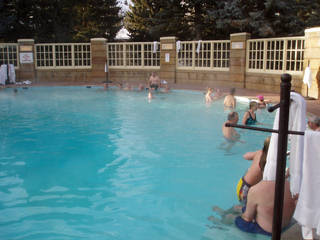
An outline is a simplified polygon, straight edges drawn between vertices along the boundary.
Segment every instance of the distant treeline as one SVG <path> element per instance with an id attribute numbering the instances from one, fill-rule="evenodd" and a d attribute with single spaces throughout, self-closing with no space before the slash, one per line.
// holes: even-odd
<path id="1" fill-rule="evenodd" d="M 20 38 L 32 38 L 39 42 L 89 42 L 90 38 L 103 37 L 112 42 L 122 25 L 128 30 L 132 41 L 154 41 L 163 36 L 175 36 L 182 40 L 228 39 L 231 33 L 248 32 L 254 37 L 277 37 L 297 35 L 303 35 L 306 28 L 320 26 L 320 0 L 132 0 L 128 13 L 123 13 L 116 0 L 0 0 L 0 41 L 13 42 Z"/>

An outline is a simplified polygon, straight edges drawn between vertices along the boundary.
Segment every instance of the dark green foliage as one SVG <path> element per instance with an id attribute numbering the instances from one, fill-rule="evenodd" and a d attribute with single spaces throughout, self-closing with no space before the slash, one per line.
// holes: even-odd
<path id="1" fill-rule="evenodd" d="M 1 25 L 6 27 L 0 28 L 0 39 L 7 41 L 15 41 L 20 38 L 33 38 L 38 42 L 73 42 L 78 41 L 85 42 L 89 42 L 90 38 L 99 37 L 106 37 L 109 41 L 113 40 L 116 34 L 121 27 L 121 22 L 120 9 L 117 5 L 117 0 L 12 0 L 8 1 L 4 1 L 3 8 L 0 3 L 1 16 L 6 16 L 0 20 L 4 22 Z"/>
<path id="2" fill-rule="evenodd" d="M 153 40 L 158 40 L 160 36 L 165 36 L 172 35 L 177 36 L 180 40 L 217 39 L 228 39 L 231 33 L 247 32 L 251 33 L 252 37 L 277 37 L 295 35 L 303 35 L 305 28 L 319 26 L 320 24 L 320 0 L 223 0 L 188 0 L 180 1 L 170 0 L 166 1 L 144 0 L 133 0 L 133 5 L 125 18 L 126 27 L 131 35 L 132 40 L 140 41 Z"/>

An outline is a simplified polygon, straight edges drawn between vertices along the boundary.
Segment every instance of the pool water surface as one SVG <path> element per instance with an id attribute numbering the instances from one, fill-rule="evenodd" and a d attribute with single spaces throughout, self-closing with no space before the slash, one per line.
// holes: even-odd
<path id="1" fill-rule="evenodd" d="M 212 206 L 216 206 L 226 209 L 238 203 L 236 196 L 236 183 L 251 164 L 241 157 L 245 152 L 260 149 L 267 134 L 245 130 L 238 130 L 244 143 L 236 143 L 230 151 L 225 150 L 226 143 L 222 135 L 221 128 L 229 111 L 223 108 L 223 101 L 219 100 L 210 105 L 205 105 L 203 92 L 174 90 L 170 93 L 155 93 L 155 98 L 148 102 L 146 92 L 129 92 L 112 89 L 104 92 L 101 87 L 32 87 L 27 89 L 19 89 L 16 94 L 10 89 L 0 90 L 0 239 L 63 239 L 67 240 L 82 239 L 115 239 L 119 240 L 136 239 L 140 240 L 147 239 L 226 239 L 243 237 L 243 239 L 265 239 L 264 237 L 242 233 L 232 226 L 213 226 L 208 217 L 213 215 Z M 264 110 L 258 110 L 257 115 L 258 121 L 271 125 L 274 116 Z M 249 104 L 239 103 L 237 109 L 241 119 Z"/>

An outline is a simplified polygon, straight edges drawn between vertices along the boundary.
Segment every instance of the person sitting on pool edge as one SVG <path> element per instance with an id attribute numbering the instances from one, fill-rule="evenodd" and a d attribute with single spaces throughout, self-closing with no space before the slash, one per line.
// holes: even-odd
<path id="1" fill-rule="evenodd" d="M 149 88 L 152 89 L 157 90 L 160 86 L 160 78 L 154 73 L 156 72 L 152 72 L 152 73 L 149 79 Z"/>
<path id="2" fill-rule="evenodd" d="M 249 110 L 246 112 L 245 113 L 242 120 L 242 124 L 245 125 L 253 125 L 257 123 L 256 113 L 255 115 L 255 113 L 258 108 L 258 103 L 254 101 L 251 101 L 249 104 Z"/>
<path id="3" fill-rule="evenodd" d="M 236 107 L 236 100 L 234 96 L 235 92 L 235 88 L 231 88 L 233 89 L 230 89 L 230 93 L 226 96 L 225 95 L 224 104 L 225 107 L 235 109 Z"/>
<path id="4" fill-rule="evenodd" d="M 235 225 L 241 230 L 245 232 L 261 234 L 271 236 L 273 220 L 274 201 L 275 191 L 275 181 L 268 181 L 262 180 L 257 184 L 251 187 L 248 194 L 246 206 L 242 215 L 235 218 Z M 296 199 L 292 197 L 290 190 L 290 183 L 286 179 L 285 183 L 284 194 L 283 210 L 282 223 L 282 228 L 286 228 L 290 224 L 295 208 L 296 204 L 295 203 Z"/>
<path id="5" fill-rule="evenodd" d="M 239 116 L 237 112 L 231 112 L 228 114 L 227 121 L 223 124 L 222 128 L 222 132 L 224 137 L 229 141 L 236 142 L 234 141 L 239 141 L 240 137 L 240 134 L 232 127 L 225 127 L 226 123 L 235 124 L 237 124 L 239 119 Z"/>
<path id="6" fill-rule="evenodd" d="M 243 177 L 241 177 L 237 185 L 237 193 L 238 199 L 244 206 L 246 205 L 248 190 L 249 192 L 249 188 L 261 181 L 263 176 L 263 172 L 266 162 L 267 155 L 270 142 L 270 137 L 267 137 L 264 142 L 263 148 L 254 152 L 248 152 L 243 155 L 243 158 L 247 160 L 252 160 L 252 164 L 251 165 Z"/>

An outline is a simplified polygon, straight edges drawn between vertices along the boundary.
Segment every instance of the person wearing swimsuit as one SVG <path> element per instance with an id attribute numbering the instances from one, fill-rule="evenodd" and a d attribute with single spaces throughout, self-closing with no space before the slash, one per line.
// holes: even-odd
<path id="1" fill-rule="evenodd" d="M 249 106 L 249 110 L 245 113 L 242 120 L 242 124 L 245 125 L 253 125 L 257 123 L 257 120 L 255 112 L 258 108 L 258 103 L 253 101 L 251 102 L 250 102 Z"/>

